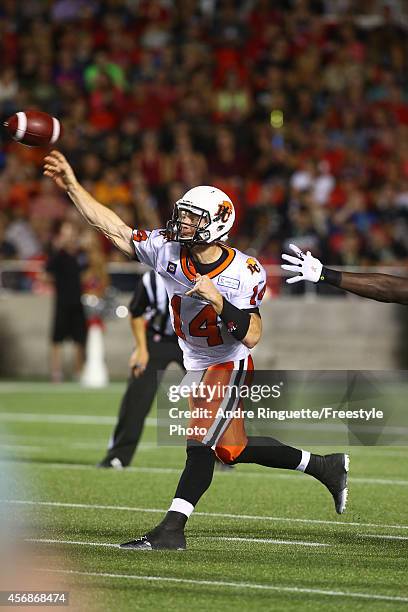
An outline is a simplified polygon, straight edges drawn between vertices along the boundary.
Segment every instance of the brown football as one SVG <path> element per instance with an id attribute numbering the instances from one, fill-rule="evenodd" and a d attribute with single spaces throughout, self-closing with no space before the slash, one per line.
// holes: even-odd
<path id="1" fill-rule="evenodd" d="M 51 144 L 55 144 L 62 134 L 62 126 L 60 122 L 57 118 L 53 117 L 46 113 L 32 110 L 34 111 L 25 111 L 18 112 L 11 116 L 4 124 L 10 136 L 16 141 L 29 146 L 47 146 Z"/>

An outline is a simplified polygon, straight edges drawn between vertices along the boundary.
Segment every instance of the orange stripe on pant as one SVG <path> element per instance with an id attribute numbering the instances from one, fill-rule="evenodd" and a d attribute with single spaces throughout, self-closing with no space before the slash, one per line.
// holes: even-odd
<path id="1" fill-rule="evenodd" d="M 242 412 L 243 402 L 235 395 L 239 395 L 239 390 L 242 386 L 251 384 L 254 367 L 252 358 L 249 354 L 247 359 L 242 360 L 238 363 L 243 366 L 240 370 L 234 368 L 234 361 L 227 362 L 209 367 L 204 374 L 201 381 L 204 392 L 198 397 L 189 397 L 189 406 L 191 410 L 200 409 L 201 413 L 200 418 L 191 418 L 189 425 L 197 431 L 201 428 L 205 429 L 207 434 L 203 436 L 197 435 L 188 436 L 188 440 L 196 440 L 212 447 L 220 460 L 225 463 L 229 463 L 235 460 L 245 448 L 248 441 L 245 430 L 244 416 L 230 417 L 223 416 L 226 411 Z M 231 386 L 236 392 L 235 394 L 221 393 L 225 386 Z M 217 393 L 211 401 L 208 389 L 215 389 L 222 391 Z M 201 416 L 205 409 L 205 416 Z"/>

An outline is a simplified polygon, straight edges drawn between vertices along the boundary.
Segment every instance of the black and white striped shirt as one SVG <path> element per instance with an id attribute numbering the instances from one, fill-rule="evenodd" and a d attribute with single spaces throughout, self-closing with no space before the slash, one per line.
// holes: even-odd
<path id="1" fill-rule="evenodd" d="M 130 312 L 133 318 L 139 317 L 144 315 L 149 322 L 148 326 L 153 332 L 162 336 L 173 336 L 174 332 L 172 327 L 169 310 L 169 301 L 165 287 L 161 277 L 153 271 L 149 271 L 143 275 L 132 297 L 129 307 Z"/>

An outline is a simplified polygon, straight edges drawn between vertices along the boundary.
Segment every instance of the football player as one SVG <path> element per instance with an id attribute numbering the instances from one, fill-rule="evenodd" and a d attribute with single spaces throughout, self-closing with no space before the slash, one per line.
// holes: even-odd
<path id="1" fill-rule="evenodd" d="M 78 182 L 70 165 L 61 153 L 53 151 L 45 159 L 44 174 L 52 178 L 65 191 L 88 222 L 96 227 L 122 251 L 155 269 L 163 278 L 169 298 L 173 326 L 183 353 L 186 370 L 199 373 L 206 389 L 219 384 L 239 388 L 247 383 L 253 366 L 250 350 L 259 342 L 262 330 L 259 308 L 266 286 L 265 272 L 257 260 L 225 244 L 235 218 L 234 206 L 229 197 L 219 189 L 209 186 L 199 186 L 189 190 L 174 206 L 173 216 L 164 230 L 132 230 L 115 213 L 95 200 Z M 322 482 L 332 494 L 337 512 L 342 513 L 346 507 L 348 456 L 342 453 L 322 456 L 287 446 L 272 438 L 246 436 L 243 418 L 232 418 L 240 404 L 238 392 L 215 402 L 206 402 L 209 398 L 190 399 L 190 406 L 210 405 L 205 419 L 192 419 L 189 425 L 194 434 L 187 440 L 187 461 L 168 512 L 160 524 L 140 538 L 124 543 L 122 547 L 142 550 L 186 548 L 184 529 L 188 518 L 211 483 L 216 455 L 226 464 L 255 463 L 270 467 L 298 470 L 310 474 Z"/>
<path id="2" fill-rule="evenodd" d="M 290 284 L 305 280 L 313 282 L 325 282 L 360 296 L 382 302 L 395 303 L 408 305 L 408 279 L 386 274 L 374 273 L 360 273 L 342 272 L 325 267 L 318 259 L 313 257 L 310 251 L 304 253 L 295 245 L 291 243 L 290 247 L 295 255 L 282 254 L 282 258 L 290 264 L 282 264 L 282 269 L 296 273 L 285 281 Z"/>

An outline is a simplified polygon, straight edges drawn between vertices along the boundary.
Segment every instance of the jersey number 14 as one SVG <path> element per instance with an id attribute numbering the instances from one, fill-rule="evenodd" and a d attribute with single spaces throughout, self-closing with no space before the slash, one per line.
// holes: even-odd
<path id="1" fill-rule="evenodd" d="M 217 314 L 213 307 L 209 304 L 201 309 L 188 325 L 188 331 L 191 337 L 203 337 L 207 339 L 208 346 L 213 347 L 224 343 L 217 322 Z M 183 324 L 180 317 L 181 304 L 182 298 L 178 295 L 174 295 L 171 300 L 171 305 L 174 317 L 174 327 L 176 335 L 186 341 L 186 336 L 182 329 Z"/>

